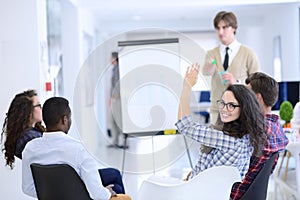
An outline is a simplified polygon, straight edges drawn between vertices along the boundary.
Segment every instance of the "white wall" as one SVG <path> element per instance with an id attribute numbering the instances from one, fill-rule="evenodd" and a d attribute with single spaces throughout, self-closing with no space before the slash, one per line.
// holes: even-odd
<path id="1" fill-rule="evenodd" d="M 61 21 L 62 33 L 61 31 L 62 37 L 62 44 L 63 66 L 63 83 L 64 87 L 63 92 L 64 96 L 69 100 L 72 106 L 74 88 L 77 74 L 78 74 L 82 60 L 81 47 L 82 43 L 82 33 L 80 32 L 79 21 L 80 21 L 79 17 L 79 13 L 78 9 L 66 0 L 63 0 L 62 3 Z"/>
<path id="2" fill-rule="evenodd" d="M 82 34 L 80 30 L 79 23 L 80 19 L 79 18 L 79 12 L 77 8 L 67 0 L 61 0 L 61 27 L 62 49 L 62 53 L 63 57 L 62 61 L 63 71 L 63 96 L 69 100 L 70 105 L 71 109 L 73 105 L 73 96 L 76 79 L 78 73 L 80 69 L 82 62 L 82 54 L 81 50 L 82 42 Z M 72 136 L 76 137 L 78 136 L 76 126 L 74 122 L 69 132 L 70 132 Z"/>
<path id="3" fill-rule="evenodd" d="M 237 39 L 242 43 L 247 45 L 255 51 L 260 61 L 262 70 L 263 71 L 273 76 L 273 38 L 279 35 L 281 36 L 282 44 L 283 74 L 283 80 L 300 80 L 300 76 L 299 43 L 299 9 L 300 3 L 282 3 L 272 5 L 268 4 L 256 6 L 249 6 L 251 9 L 240 8 L 239 6 L 226 7 L 222 8 L 228 11 L 232 11 L 237 14 L 238 22 Z M 172 21 L 168 20 L 164 20 L 162 15 L 162 20 L 141 22 L 135 21 L 106 22 L 102 22 L 98 27 L 100 34 L 104 34 L 109 35 L 122 32 L 145 27 L 158 27 L 175 30 L 182 32 L 191 31 L 197 32 L 202 31 L 214 31 L 213 22 L 213 18 L 216 13 L 212 11 L 212 15 L 205 18 L 189 20 Z"/>
<path id="4" fill-rule="evenodd" d="M 299 58 L 300 52 L 299 34 L 300 26 L 299 28 L 300 21 L 299 23 L 300 12 L 299 14 L 300 3 L 294 3 L 292 4 L 283 4 L 271 6 L 267 14 L 263 25 L 264 37 L 263 48 L 266 53 L 265 54 L 264 58 L 269 71 L 273 73 L 273 69 L 269 67 L 272 66 L 273 60 L 273 41 L 274 37 L 279 36 L 281 37 L 282 55 L 282 80 L 287 81 L 300 81 L 300 62 Z"/>
<path id="5" fill-rule="evenodd" d="M 44 86 L 40 73 L 42 72 L 41 67 L 43 62 L 47 63 L 47 60 L 41 60 L 40 43 L 46 41 L 45 28 L 45 1 L 41 0 L 29 0 L 25 1 L 21 0 L 12 0 L 8 1 L 1 1 L 0 12 L 0 25 L 1 29 L 0 34 L 0 67 L 1 71 L 0 75 L 1 85 L 0 112 L 0 118 L 1 126 L 6 113 L 10 102 L 16 93 L 29 89 L 36 89 L 40 95 L 41 94 Z M 15 200 L 20 199 L 24 200 L 33 198 L 28 197 L 22 193 L 21 186 L 21 162 L 17 160 L 14 171 L 5 166 L 4 154 L 1 153 L 0 164 L 0 177 L 1 199 L 11 199 Z"/>
<path id="6" fill-rule="evenodd" d="M 224 8 L 225 10 L 234 12 L 237 16 L 239 25 L 236 36 L 239 41 L 253 49 L 257 55 L 260 61 L 262 71 L 274 77 L 273 60 L 273 40 L 277 35 L 281 35 L 282 45 L 282 54 L 283 80 L 300 80 L 300 76 L 299 43 L 299 9 L 300 3 L 280 3 L 282 4 L 264 5 L 250 6 L 250 13 L 248 8 L 236 6 L 228 7 Z M 100 23 L 94 22 L 97 27 L 97 33 L 96 37 L 101 39 L 99 43 L 103 42 L 107 44 L 111 43 L 111 48 L 116 44 L 111 42 L 116 34 L 122 34 L 126 36 L 124 33 L 137 29 L 148 28 L 160 28 L 163 30 L 169 29 L 181 32 L 191 32 L 195 33 L 203 31 L 214 31 L 213 22 L 213 18 L 216 12 L 212 10 L 212 15 L 205 18 L 196 18 L 187 20 L 185 19 L 173 21 L 171 20 L 165 20 L 162 15 L 161 20 L 145 21 L 109 21 L 109 19 L 102 19 Z M 107 60 L 110 56 L 107 52 L 103 52 L 102 56 Z M 105 123 L 105 119 L 101 117 L 101 122 Z"/>
<path id="7" fill-rule="evenodd" d="M 74 120 L 70 132 L 72 136 L 81 138 L 86 133 L 97 130 L 96 123 L 90 123 L 96 126 L 89 126 L 88 129 L 84 129 L 80 124 L 85 124 L 86 122 L 91 120 L 89 115 L 93 108 L 91 105 L 87 105 L 87 98 L 94 98 L 93 94 L 89 95 L 90 91 L 85 90 L 87 84 L 91 84 L 97 81 L 93 73 L 87 74 L 88 78 L 84 80 L 80 80 L 78 76 L 82 72 L 82 68 L 86 61 L 86 49 L 82 48 L 86 46 L 84 38 L 84 34 L 89 35 L 93 41 L 92 42 L 92 48 L 94 48 L 96 38 L 93 17 L 90 13 L 77 7 L 68 1 L 64 0 L 62 3 L 62 13 L 61 17 L 62 23 L 62 42 L 63 64 L 63 68 L 64 96 L 70 101 L 70 105 L 74 108 L 72 110 L 79 109 L 77 113 L 73 112 L 72 116 Z M 105 109 L 104 99 L 101 99 L 101 102 L 97 102 L 101 110 Z M 102 114 L 102 122 L 106 123 L 106 117 Z M 90 102 L 95 103 L 93 99 L 89 99 Z M 102 55 L 99 55 L 99 59 L 102 60 Z M 74 96 L 74 92 L 79 95 Z M 90 69 L 91 72 L 96 69 Z M 104 113 L 102 111 L 97 114 Z M 79 86 L 75 84 L 80 84 L 80 88 Z M 88 109 L 88 114 L 86 111 Z M 83 110 L 81 106 L 83 106 Z"/>

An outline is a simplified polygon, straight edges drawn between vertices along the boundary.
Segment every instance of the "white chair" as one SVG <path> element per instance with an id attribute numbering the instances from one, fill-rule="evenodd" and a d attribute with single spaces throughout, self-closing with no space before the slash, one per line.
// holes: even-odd
<path id="1" fill-rule="evenodd" d="M 280 189 L 280 193 L 281 195 L 285 195 L 284 199 L 288 199 L 292 196 L 296 199 L 300 199 L 300 143 L 299 141 L 297 142 L 291 142 L 287 145 L 285 154 L 283 154 L 287 156 L 286 164 L 286 168 L 283 177 L 280 171 L 282 163 L 276 168 L 276 172 L 274 173 L 275 193 L 275 199 L 277 199 L 279 193 L 278 189 Z M 288 166 L 290 157 L 294 158 L 295 164 L 295 169 L 290 170 Z"/>
<path id="2" fill-rule="evenodd" d="M 228 166 L 217 166 L 208 169 L 200 173 L 195 177 L 188 181 L 183 181 L 180 183 L 172 183 L 163 182 L 159 183 L 152 180 L 144 180 L 138 193 L 137 200 L 167 200 L 171 199 L 173 200 L 194 199 L 217 200 L 229 200 L 231 190 L 233 183 L 241 181 L 240 173 L 236 167 Z"/>

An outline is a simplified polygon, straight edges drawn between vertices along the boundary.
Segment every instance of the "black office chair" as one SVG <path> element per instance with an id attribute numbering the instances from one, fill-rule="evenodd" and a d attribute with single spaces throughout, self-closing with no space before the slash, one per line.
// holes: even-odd
<path id="1" fill-rule="evenodd" d="M 267 160 L 265 164 L 262 167 L 248 189 L 245 193 L 241 198 L 240 200 L 265 200 L 267 195 L 267 191 L 269 179 L 275 160 L 278 156 L 279 152 L 276 152 L 271 156 L 269 160 Z"/>
<path id="2" fill-rule="evenodd" d="M 60 164 L 42 165 L 34 163 L 30 165 L 33 176 L 35 186 L 37 194 L 39 200 L 91 200 L 91 199 L 83 181 L 74 169 L 70 166 L 66 164 Z"/>

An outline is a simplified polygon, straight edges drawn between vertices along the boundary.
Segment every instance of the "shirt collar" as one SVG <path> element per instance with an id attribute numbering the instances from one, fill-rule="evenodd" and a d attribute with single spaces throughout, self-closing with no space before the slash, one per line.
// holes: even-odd
<path id="1" fill-rule="evenodd" d="M 44 132 L 43 137 L 52 137 L 57 136 L 66 135 L 64 132 L 60 131 L 57 131 L 53 132 Z"/>
<path id="2" fill-rule="evenodd" d="M 242 43 L 239 43 L 236 39 L 229 45 L 228 46 L 230 48 L 229 51 L 233 51 L 234 49 L 238 49 L 241 44 Z M 225 52 L 224 53 L 226 52 L 226 48 L 227 46 L 226 45 L 222 44 L 220 46 L 221 52 Z"/>
<path id="3" fill-rule="evenodd" d="M 277 122 L 279 120 L 279 116 L 274 114 L 266 114 L 265 116 L 267 120 L 274 121 L 272 122 Z"/>

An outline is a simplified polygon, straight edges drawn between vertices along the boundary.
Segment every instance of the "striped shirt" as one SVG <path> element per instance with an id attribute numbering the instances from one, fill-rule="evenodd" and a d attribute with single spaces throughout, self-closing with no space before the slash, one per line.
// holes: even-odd
<path id="1" fill-rule="evenodd" d="M 199 158 L 197 163 L 194 167 L 192 171 L 191 177 L 193 177 L 202 171 L 211 167 L 224 165 L 233 166 L 237 167 L 240 172 L 242 180 L 248 170 L 251 154 L 252 156 L 253 148 L 250 143 L 250 139 L 248 134 L 240 138 L 235 137 L 225 134 L 221 131 L 216 130 L 192 121 L 191 116 L 189 115 L 184 117 L 175 124 L 178 128 L 178 132 L 187 136 L 203 145 L 214 148 L 208 153 L 200 151 Z"/>

